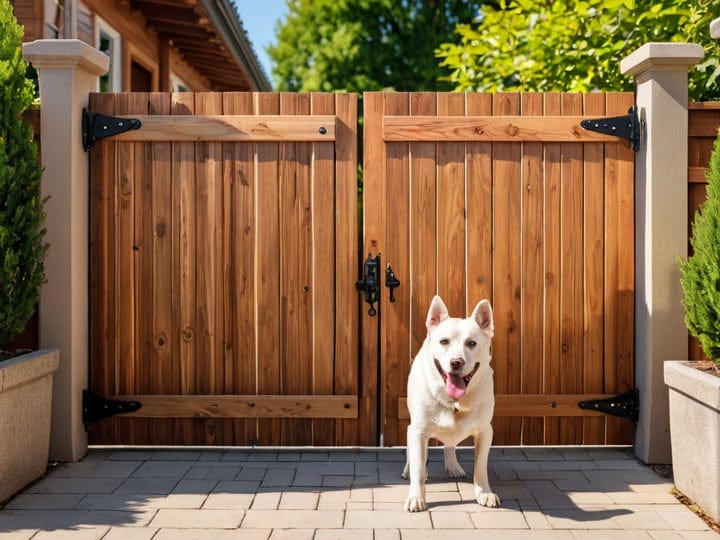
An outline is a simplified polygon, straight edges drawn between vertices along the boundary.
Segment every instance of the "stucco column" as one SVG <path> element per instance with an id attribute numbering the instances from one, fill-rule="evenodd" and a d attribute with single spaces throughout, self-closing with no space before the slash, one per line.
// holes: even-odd
<path id="1" fill-rule="evenodd" d="M 82 392 L 88 385 L 88 275 L 89 209 L 88 158 L 82 147 L 81 130 L 82 109 L 88 104 L 88 93 L 97 89 L 97 77 L 108 70 L 110 58 L 80 40 L 38 40 L 23 45 L 23 56 L 38 69 L 41 106 L 41 152 L 44 171 L 41 189 L 43 197 L 50 197 L 45 204 L 48 251 L 46 262 L 46 282 L 41 291 L 39 314 L 39 344 L 41 348 L 58 347 L 60 351 L 60 368 L 54 375 L 50 459 L 60 461 L 77 461 L 87 452 L 87 435 L 82 422 Z"/>
<path id="2" fill-rule="evenodd" d="M 635 439 L 635 454 L 646 463 L 671 463 L 668 408 L 668 390 L 663 381 L 663 364 L 664 360 L 688 358 L 688 336 L 681 304 L 682 295 L 677 257 L 686 257 L 688 241 L 687 195 L 688 139 L 688 69 L 704 57 L 701 45 L 682 43 L 647 43 L 624 59 L 620 65 L 622 73 L 634 77 L 636 82 L 636 100 L 641 121 L 645 123 L 640 149 L 636 156 L 635 187 L 636 272 L 635 287 L 635 378 L 640 398 L 640 416 Z"/>

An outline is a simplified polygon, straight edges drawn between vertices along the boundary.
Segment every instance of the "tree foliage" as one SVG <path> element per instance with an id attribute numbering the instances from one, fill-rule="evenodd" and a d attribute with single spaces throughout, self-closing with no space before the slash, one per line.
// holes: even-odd
<path id="1" fill-rule="evenodd" d="M 710 21 L 720 15 L 717 9 L 717 0 L 700 0 L 689 2 L 670 0 L 499 0 L 495 4 L 484 6 L 477 23 L 458 25 L 454 42 L 442 43 L 435 53 L 447 71 L 443 79 L 451 82 L 456 91 L 500 91 L 507 90 L 530 91 L 626 91 L 634 89 L 632 80 L 622 75 L 619 66 L 622 59 L 647 42 L 694 42 L 704 46 L 706 55 L 703 61 L 690 72 L 689 91 L 691 99 L 720 98 L 720 47 L 709 35 Z"/>
<path id="2" fill-rule="evenodd" d="M 26 64 L 21 55 L 22 30 L 14 16 L 9 0 L 0 0 L 0 349 L 23 330 L 37 303 L 40 287 L 44 280 L 44 259 L 46 248 L 43 242 L 44 230 L 41 226 L 44 216 L 39 190 L 42 171 L 37 161 L 37 149 L 32 140 L 32 128 L 22 120 L 21 115 L 33 100 L 33 84 L 25 77 Z"/>
<path id="3" fill-rule="evenodd" d="M 444 72 L 439 66 L 433 51 L 443 42 L 452 39 L 456 24 L 468 23 L 477 15 L 482 2 L 459 0 L 287 0 L 288 16 L 276 29 L 276 44 L 267 49 L 274 64 L 273 76 L 276 89 L 283 91 L 368 91 L 388 89 L 403 90 L 451 90 L 450 83 L 438 80 Z"/>
<path id="4" fill-rule="evenodd" d="M 707 199 L 695 216 L 691 237 L 692 255 L 679 265 L 682 273 L 681 282 L 684 294 L 683 304 L 686 311 L 685 321 L 690 333 L 698 339 L 705 354 L 720 369 L 720 195 L 720 135 L 715 142 L 707 177 L 708 182 Z"/>

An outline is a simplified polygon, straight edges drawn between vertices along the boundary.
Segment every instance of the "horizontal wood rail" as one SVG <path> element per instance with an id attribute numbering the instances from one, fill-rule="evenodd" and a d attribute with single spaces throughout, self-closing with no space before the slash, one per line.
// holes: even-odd
<path id="1" fill-rule="evenodd" d="M 578 407 L 578 402 L 585 401 L 606 399 L 616 397 L 611 394 L 605 394 L 529 395 L 495 395 L 494 417 L 576 417 L 605 416 L 604 413 Z M 406 403 L 406 398 L 402 397 L 398 399 L 398 418 L 409 419 L 409 414 Z"/>
<path id="2" fill-rule="evenodd" d="M 311 418 L 352 419 L 358 417 L 357 395 L 321 395 L 317 396 L 307 395 L 286 396 L 226 395 L 126 395 L 110 397 L 121 401 L 139 401 L 143 406 L 137 411 L 123 416 L 158 418 Z"/>
<path id="3" fill-rule="evenodd" d="M 121 115 L 116 118 L 130 118 L 141 120 L 141 128 L 112 136 L 113 141 L 188 141 L 192 142 L 203 141 L 248 141 L 267 142 L 271 141 L 304 142 L 331 142 L 335 140 L 336 124 L 336 115 L 323 115 L 311 116 L 307 115 L 289 116 L 267 115 L 258 116 L 240 115 L 206 115 L 202 116 L 182 115 Z"/>
<path id="4" fill-rule="evenodd" d="M 624 139 L 587 130 L 580 126 L 580 122 L 589 116 L 477 116 L 473 117 L 431 116 L 383 116 L 382 138 L 385 142 L 418 141 L 437 141 L 442 142 L 463 141 L 496 142 L 620 142 Z"/>

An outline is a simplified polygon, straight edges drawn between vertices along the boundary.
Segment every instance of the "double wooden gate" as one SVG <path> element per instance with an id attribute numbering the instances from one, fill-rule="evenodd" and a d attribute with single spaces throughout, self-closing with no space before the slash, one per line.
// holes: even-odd
<path id="1" fill-rule="evenodd" d="M 433 294 L 440 293 L 454 315 L 465 314 L 481 298 L 492 299 L 497 329 L 492 352 L 497 398 L 495 444 L 615 444 L 632 442 L 632 423 L 576 407 L 579 400 L 612 396 L 633 386 L 633 153 L 622 140 L 581 130 L 579 118 L 623 115 L 632 103 L 632 94 L 499 94 L 369 93 L 364 96 L 362 199 L 357 196 L 357 96 L 337 94 L 132 94 L 91 94 L 90 113 L 139 118 L 143 128 L 96 142 L 91 151 L 91 390 L 101 397 L 142 402 L 139 411 L 91 423 L 92 443 L 264 445 L 404 445 L 406 383 L 411 357 L 423 342 L 425 313 Z M 374 317 L 354 286 L 367 255 L 380 256 L 382 276 L 389 262 L 400 281 L 392 302 L 383 276 Z"/>

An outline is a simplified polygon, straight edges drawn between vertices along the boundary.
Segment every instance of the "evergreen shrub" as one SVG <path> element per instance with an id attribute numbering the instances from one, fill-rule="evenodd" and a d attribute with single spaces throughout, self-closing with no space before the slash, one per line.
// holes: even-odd
<path id="1" fill-rule="evenodd" d="M 0 351 L 22 331 L 33 313 L 38 301 L 40 288 L 44 281 L 44 260 L 47 248 L 43 240 L 45 229 L 41 226 L 45 217 L 40 192 L 42 169 L 37 160 L 37 148 L 32 139 L 33 135 L 32 128 L 22 120 L 22 114 L 33 101 L 33 84 L 25 77 L 27 66 L 21 54 L 22 36 L 23 30 L 15 18 L 9 0 L 0 0 Z"/>
<path id="2" fill-rule="evenodd" d="M 715 141 L 708 172 L 706 176 L 708 181 L 707 199 L 696 213 L 692 229 L 691 244 L 693 251 L 686 261 L 680 261 L 681 283 L 684 294 L 683 304 L 686 313 L 685 320 L 690 333 L 698 339 L 706 356 L 713 361 L 717 369 L 720 369 L 720 135 Z"/>

